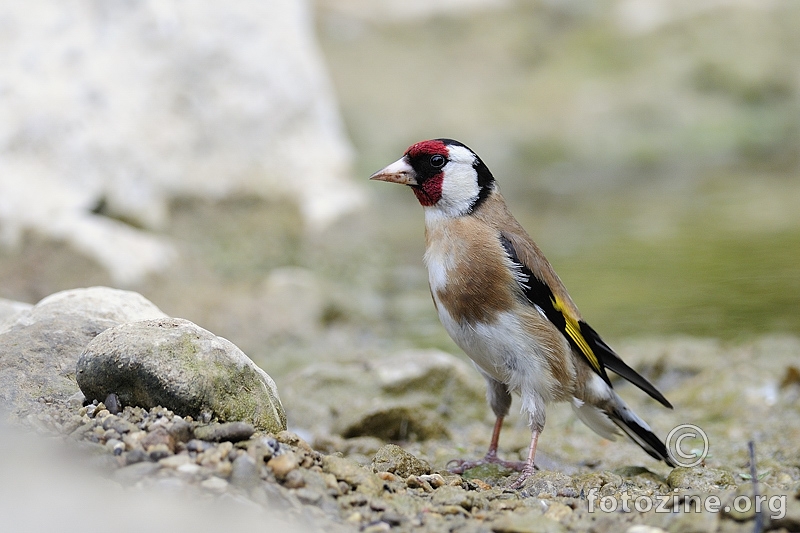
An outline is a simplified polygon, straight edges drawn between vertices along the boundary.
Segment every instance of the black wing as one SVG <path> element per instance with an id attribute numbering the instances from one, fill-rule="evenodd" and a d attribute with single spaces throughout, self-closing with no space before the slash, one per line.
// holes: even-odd
<path id="1" fill-rule="evenodd" d="M 658 390 L 647 380 L 626 364 L 600 337 L 587 323 L 574 317 L 546 283 L 537 277 L 520 259 L 510 240 L 501 234 L 500 239 L 507 254 L 514 264 L 516 276 L 527 300 L 546 316 L 565 337 L 576 351 L 581 354 L 590 366 L 608 385 L 612 386 L 606 370 L 608 368 L 632 383 L 665 406 L 671 408 L 673 407 Z"/>

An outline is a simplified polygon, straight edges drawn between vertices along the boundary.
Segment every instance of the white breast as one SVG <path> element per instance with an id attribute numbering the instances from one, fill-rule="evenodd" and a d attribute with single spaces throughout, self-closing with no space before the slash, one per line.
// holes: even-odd
<path id="1" fill-rule="evenodd" d="M 428 270 L 430 287 L 438 312 L 439 319 L 450 336 L 481 370 L 496 380 L 506 384 L 511 392 L 523 393 L 535 391 L 546 402 L 552 401 L 554 381 L 547 365 L 542 346 L 520 323 L 520 316 L 514 312 L 502 313 L 491 323 L 466 324 L 453 319 L 437 294 L 446 287 L 449 274 L 459 259 L 457 255 L 462 248 L 452 239 L 437 239 L 426 249 L 425 260 Z"/>

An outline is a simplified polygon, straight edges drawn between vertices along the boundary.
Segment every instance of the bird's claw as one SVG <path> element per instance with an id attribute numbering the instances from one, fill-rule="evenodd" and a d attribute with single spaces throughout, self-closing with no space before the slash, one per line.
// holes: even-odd
<path id="1" fill-rule="evenodd" d="M 508 489 L 514 490 L 518 490 L 522 488 L 529 477 L 533 474 L 535 470 L 535 466 L 532 464 L 524 463 L 524 466 L 519 476 L 512 484 L 508 486 Z"/>

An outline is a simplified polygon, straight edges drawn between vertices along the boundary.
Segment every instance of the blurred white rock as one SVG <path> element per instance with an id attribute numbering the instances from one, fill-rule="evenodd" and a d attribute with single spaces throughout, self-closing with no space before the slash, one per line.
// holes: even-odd
<path id="1" fill-rule="evenodd" d="M 129 284 L 168 265 L 175 250 L 146 230 L 161 228 L 168 218 L 168 200 L 179 195 L 219 198 L 232 194 L 250 194 L 296 201 L 310 230 L 319 229 L 364 202 L 363 190 L 350 180 L 352 149 L 344 133 L 336 103 L 314 36 L 311 13 L 305 0 L 241 0 L 237 2 L 158 0 L 94 2 L 89 0 L 36 0 L 0 3 L 0 41 L 3 51 L 0 67 L 0 243 L 12 246 L 27 229 L 68 241 L 106 266 L 117 283 Z M 101 204 L 103 213 L 135 222 L 143 231 L 94 213 Z"/>
<path id="2" fill-rule="evenodd" d="M 449 16 L 470 15 L 478 12 L 504 8 L 511 4 L 511 0 L 438 0 L 434 1 L 426 0 L 318 0 L 318 5 L 328 11 L 339 13 L 349 18 L 376 21 L 411 21 L 428 19 L 439 16 Z"/>

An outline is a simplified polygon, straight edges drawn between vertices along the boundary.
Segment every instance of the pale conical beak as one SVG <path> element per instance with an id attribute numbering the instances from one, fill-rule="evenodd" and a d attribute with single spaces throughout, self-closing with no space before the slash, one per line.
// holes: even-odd
<path id="1" fill-rule="evenodd" d="M 418 185 L 416 178 L 416 174 L 414 170 L 406 161 L 405 156 L 372 175 L 369 179 L 394 183 L 405 185 L 414 186 Z"/>

